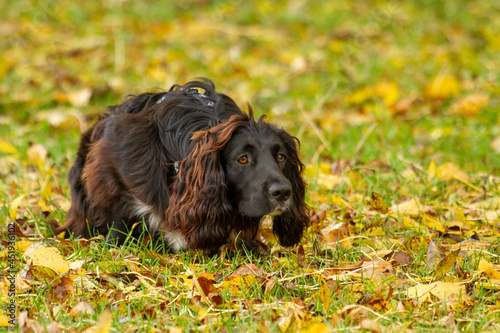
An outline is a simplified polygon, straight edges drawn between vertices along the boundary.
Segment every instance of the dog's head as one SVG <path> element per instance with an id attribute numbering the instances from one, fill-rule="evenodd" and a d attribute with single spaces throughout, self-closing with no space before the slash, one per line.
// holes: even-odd
<path id="1" fill-rule="evenodd" d="M 305 183 L 301 175 L 303 166 L 298 157 L 298 141 L 283 130 L 279 129 L 265 121 L 263 116 L 256 122 L 250 109 L 250 115 L 242 114 L 232 116 L 229 120 L 207 130 L 194 133 L 192 137 L 193 147 L 187 157 L 180 165 L 179 181 L 169 202 L 168 218 L 178 219 L 177 226 L 186 232 L 188 243 L 198 248 L 206 248 L 226 238 L 230 229 L 242 229 L 249 226 L 241 226 L 237 224 L 250 223 L 257 224 L 264 215 L 273 215 L 273 231 L 283 246 L 292 246 L 298 243 L 308 222 L 307 209 L 305 202 Z M 193 221 L 188 226 L 185 221 Z"/>

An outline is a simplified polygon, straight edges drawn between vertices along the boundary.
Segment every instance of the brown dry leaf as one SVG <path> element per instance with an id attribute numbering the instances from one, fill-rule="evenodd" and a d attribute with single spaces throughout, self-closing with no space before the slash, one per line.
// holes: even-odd
<path id="1" fill-rule="evenodd" d="M 297 250 L 297 256 L 298 266 L 301 267 L 306 267 L 307 265 L 307 263 L 304 249 L 302 245 L 300 245 Z"/>
<path id="2" fill-rule="evenodd" d="M 393 260 L 397 263 L 402 266 L 413 264 L 413 258 L 408 254 L 404 252 L 396 252 L 393 257 Z"/>
<path id="3" fill-rule="evenodd" d="M 62 301 L 67 299 L 75 295 L 74 284 L 74 282 L 70 277 L 64 276 L 60 278 L 60 282 L 56 283 L 52 285 L 52 291 L 51 293 L 54 300 Z"/>
<path id="4" fill-rule="evenodd" d="M 384 277 L 388 275 L 394 275 L 395 272 L 392 265 L 388 262 L 382 259 L 374 259 L 376 260 L 368 261 L 363 263 L 360 270 L 357 270 L 347 274 L 351 277 L 356 278 L 371 279 L 380 277 Z"/>
<path id="5" fill-rule="evenodd" d="M 454 266 L 459 256 L 460 249 L 457 250 L 452 252 L 447 255 L 439 262 L 434 271 L 433 274 L 434 277 L 448 273 Z"/>
<path id="6" fill-rule="evenodd" d="M 71 309 L 69 313 L 73 318 L 77 318 L 87 316 L 93 315 L 94 313 L 93 307 L 88 303 L 86 302 L 80 302 L 71 308 Z"/>
<path id="7" fill-rule="evenodd" d="M 227 280 L 240 276 L 252 275 L 257 276 L 266 276 L 267 274 L 262 268 L 252 263 L 250 264 L 246 264 L 242 266 L 239 268 L 228 277 Z"/>
<path id="8" fill-rule="evenodd" d="M 21 332 L 29 332 L 40 333 L 44 332 L 44 329 L 42 325 L 34 321 L 28 317 L 28 312 L 26 311 L 20 313 L 17 322 L 18 322 L 18 326 Z"/>
<path id="9" fill-rule="evenodd" d="M 276 284 L 277 280 L 275 279 L 271 279 L 267 281 L 265 285 L 265 294 L 268 295 L 269 295 L 272 290 Z"/>
<path id="10" fill-rule="evenodd" d="M 434 239 L 431 239 L 428 244 L 427 253 L 426 255 L 427 265 L 430 269 L 433 269 L 437 265 L 440 260 L 441 262 L 442 255 L 441 251 L 438 248 L 436 244 Z"/>
<path id="11" fill-rule="evenodd" d="M 352 249 L 352 242 L 344 233 L 340 228 L 342 227 L 342 224 L 338 224 L 333 224 L 329 226 L 322 229 L 321 234 L 323 235 L 324 241 L 328 244 L 334 245 L 338 244 L 342 245 L 346 249 Z"/>
<path id="12" fill-rule="evenodd" d="M 496 270 L 495 269 L 489 262 L 484 259 L 481 259 L 478 266 L 477 270 L 478 272 L 482 272 L 485 276 L 491 279 L 498 280 L 500 280 L 500 272 Z"/>
<path id="13" fill-rule="evenodd" d="M 202 297 L 206 304 L 213 304 L 218 306 L 222 304 L 223 300 L 216 288 L 214 284 L 216 280 L 212 280 L 204 276 L 196 276 L 193 281 L 194 285 Z"/>
<path id="14" fill-rule="evenodd" d="M 488 106 L 489 102 L 489 95 L 482 93 L 476 93 L 459 99 L 452 104 L 450 108 L 452 112 L 456 114 L 460 114 L 466 117 L 472 117 L 476 115 L 481 111 Z"/>
<path id="15" fill-rule="evenodd" d="M 61 328 L 60 330 L 58 323 L 54 321 L 46 327 L 47 333 L 59 333 L 61 332 Z"/>
<path id="16" fill-rule="evenodd" d="M 385 214 L 389 212 L 389 209 L 384 199 L 380 194 L 376 192 L 372 192 L 371 198 L 369 202 L 371 208 L 375 210 L 380 213 Z"/>
<path id="17" fill-rule="evenodd" d="M 328 278 L 329 275 L 336 275 L 344 271 L 350 271 L 358 269 L 362 266 L 365 261 L 366 260 L 362 259 L 357 262 L 353 264 L 344 264 L 337 267 L 329 268 L 325 270 L 324 275 Z"/>
<path id="18" fill-rule="evenodd" d="M 378 324 L 376 320 L 368 319 L 363 319 L 360 324 L 361 328 L 367 330 L 371 332 L 378 333 L 385 331 L 385 327 L 384 329 L 380 324 Z"/>

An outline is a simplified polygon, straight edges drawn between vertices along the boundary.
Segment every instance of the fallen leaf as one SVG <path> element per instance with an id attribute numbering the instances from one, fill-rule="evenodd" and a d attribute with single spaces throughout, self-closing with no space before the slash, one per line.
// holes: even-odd
<path id="1" fill-rule="evenodd" d="M 434 271 L 433 274 L 434 277 L 448 273 L 454 266 L 459 256 L 460 249 L 457 250 L 452 252 L 447 255 L 439 262 Z"/>
<path id="2" fill-rule="evenodd" d="M 30 263 L 34 267 L 47 268 L 51 269 L 57 273 L 61 273 L 63 274 L 69 272 L 69 263 L 63 258 L 58 249 L 52 247 L 48 247 L 42 246 L 36 243 L 29 248 L 25 251 L 23 256 L 26 261 Z"/>
<path id="3" fill-rule="evenodd" d="M 22 194 L 10 202 L 9 209 L 9 214 L 12 220 L 16 220 L 18 212 L 18 209 L 21 204 L 25 199 L 27 195 L 26 194 Z"/>
<path id="4" fill-rule="evenodd" d="M 204 300 L 206 304 L 213 304 L 218 306 L 222 304 L 223 300 L 219 293 L 214 285 L 214 281 L 202 276 L 197 276 L 193 281 L 196 288 L 201 295 Z"/>
<path id="5" fill-rule="evenodd" d="M 453 77 L 445 75 L 439 75 L 428 83 L 425 89 L 425 94 L 428 98 L 435 99 L 444 99 L 452 97 L 458 95 L 460 92 L 460 86 L 458 81 Z"/>
<path id="6" fill-rule="evenodd" d="M 413 264 L 413 258 L 408 254 L 404 252 L 396 252 L 393 257 L 393 260 L 397 263 L 402 266 Z"/>
<path id="7" fill-rule="evenodd" d="M 461 181 L 465 183 L 469 183 L 469 177 L 465 172 L 461 170 L 454 164 L 450 162 L 447 162 L 440 166 L 437 170 L 437 178 L 442 181 L 450 181 L 455 179 Z"/>
<path id="8" fill-rule="evenodd" d="M 461 284 L 451 283 L 447 283 L 438 281 L 430 284 L 419 284 L 413 287 L 408 288 L 407 293 L 408 297 L 416 300 L 422 302 L 433 303 L 432 297 L 435 297 L 439 300 L 446 300 L 448 304 L 452 307 L 458 305 L 459 301 L 462 303 L 467 303 L 470 299 L 466 292 L 465 285 Z"/>
<path id="9" fill-rule="evenodd" d="M 45 161 L 48 156 L 48 150 L 41 144 L 35 143 L 37 144 L 32 144 L 28 149 L 26 155 L 26 163 L 29 165 L 39 166 L 37 167 L 41 170 L 45 169 L 44 168 L 43 165 Z"/>
<path id="10" fill-rule="evenodd" d="M 112 324 L 112 315 L 110 310 L 106 309 L 101 315 L 97 323 L 93 326 L 83 331 L 83 332 L 88 333 L 107 333 L 110 331 Z"/>
<path id="11" fill-rule="evenodd" d="M 484 259 L 481 259 L 478 266 L 477 270 L 478 272 L 482 272 L 485 276 L 491 279 L 500 280 L 500 272 L 494 269 L 494 268 L 489 262 Z"/>
<path id="12" fill-rule="evenodd" d="M 329 312 L 331 301 L 331 292 L 325 279 L 321 277 L 319 278 L 320 286 L 320 300 L 322 304 L 324 310 L 327 315 Z"/>
<path id="13" fill-rule="evenodd" d="M 394 213 L 396 213 L 400 215 L 406 215 L 415 217 L 422 213 L 424 213 L 428 211 L 428 207 L 424 205 L 416 198 L 413 198 L 409 200 L 392 206 L 391 209 Z"/>
<path id="14" fill-rule="evenodd" d="M 367 330 L 371 332 L 378 333 L 385 331 L 386 330 L 382 328 L 382 326 L 377 323 L 377 321 L 370 319 L 363 319 L 360 324 L 361 328 Z"/>
<path id="15" fill-rule="evenodd" d="M 384 199 L 381 195 L 376 192 L 372 192 L 371 198 L 369 203 L 372 208 L 380 213 L 385 214 L 389 212 L 389 209 Z"/>
<path id="16" fill-rule="evenodd" d="M 69 313 L 73 318 L 79 318 L 81 317 L 93 315 L 94 311 L 92 306 L 89 303 L 85 302 L 79 302 L 72 307 Z"/>
<path id="17" fill-rule="evenodd" d="M 489 102 L 489 95 L 482 93 L 476 93 L 471 95 L 461 98 L 456 101 L 451 105 L 450 110 L 455 114 L 460 114 L 466 117 L 472 117 L 476 115 L 481 111 L 488 106 Z"/>
<path id="18" fill-rule="evenodd" d="M 19 155 L 19 151 L 18 150 L 15 146 L 8 142 L 4 140 L 0 140 L 0 152 L 10 155 L 15 155 L 15 156 Z"/>

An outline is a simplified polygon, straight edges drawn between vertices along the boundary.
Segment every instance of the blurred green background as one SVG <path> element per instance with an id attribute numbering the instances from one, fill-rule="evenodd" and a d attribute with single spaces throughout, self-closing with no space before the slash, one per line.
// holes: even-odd
<path id="1" fill-rule="evenodd" d="M 384 1 L 159 1 L 95 0 L 79 1 L 57 0 L 3 1 L 0 5 L 0 137 L 24 153 L 30 144 L 40 142 L 46 146 L 57 164 L 73 158 L 79 134 L 107 105 L 120 103 L 128 94 L 159 90 L 198 77 L 208 77 L 214 81 L 218 90 L 231 96 L 244 108 L 249 101 L 258 114 L 268 114 L 270 119 L 300 138 L 306 164 L 344 159 L 367 163 L 376 159 L 397 168 L 404 160 L 424 167 L 434 159 L 438 164 L 450 161 L 470 171 L 499 171 L 499 131 L 500 3 L 496 1 Z"/>

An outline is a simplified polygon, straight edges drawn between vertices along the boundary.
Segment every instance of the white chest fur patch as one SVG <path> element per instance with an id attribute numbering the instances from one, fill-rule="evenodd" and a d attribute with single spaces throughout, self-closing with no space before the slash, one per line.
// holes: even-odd
<path id="1" fill-rule="evenodd" d="M 186 249 L 187 245 L 186 239 L 180 230 L 176 230 L 172 231 L 163 231 L 162 233 L 164 241 L 173 251 L 177 252 Z"/>
<path id="2" fill-rule="evenodd" d="M 161 222 L 161 217 L 155 214 L 152 206 L 148 205 L 143 202 L 139 200 L 135 200 L 135 202 L 134 213 L 140 217 L 143 217 L 147 224 L 149 232 L 153 233 L 157 231 L 159 229 Z"/>
<path id="3" fill-rule="evenodd" d="M 162 218 L 154 213 L 153 207 L 139 200 L 135 200 L 134 213 L 139 216 L 144 218 L 148 226 L 149 232 L 153 233 L 159 230 L 162 223 Z M 162 231 L 162 235 L 165 243 L 174 251 L 177 252 L 183 250 L 187 248 L 187 244 L 186 240 L 184 236 L 179 229 L 172 231 Z"/>

